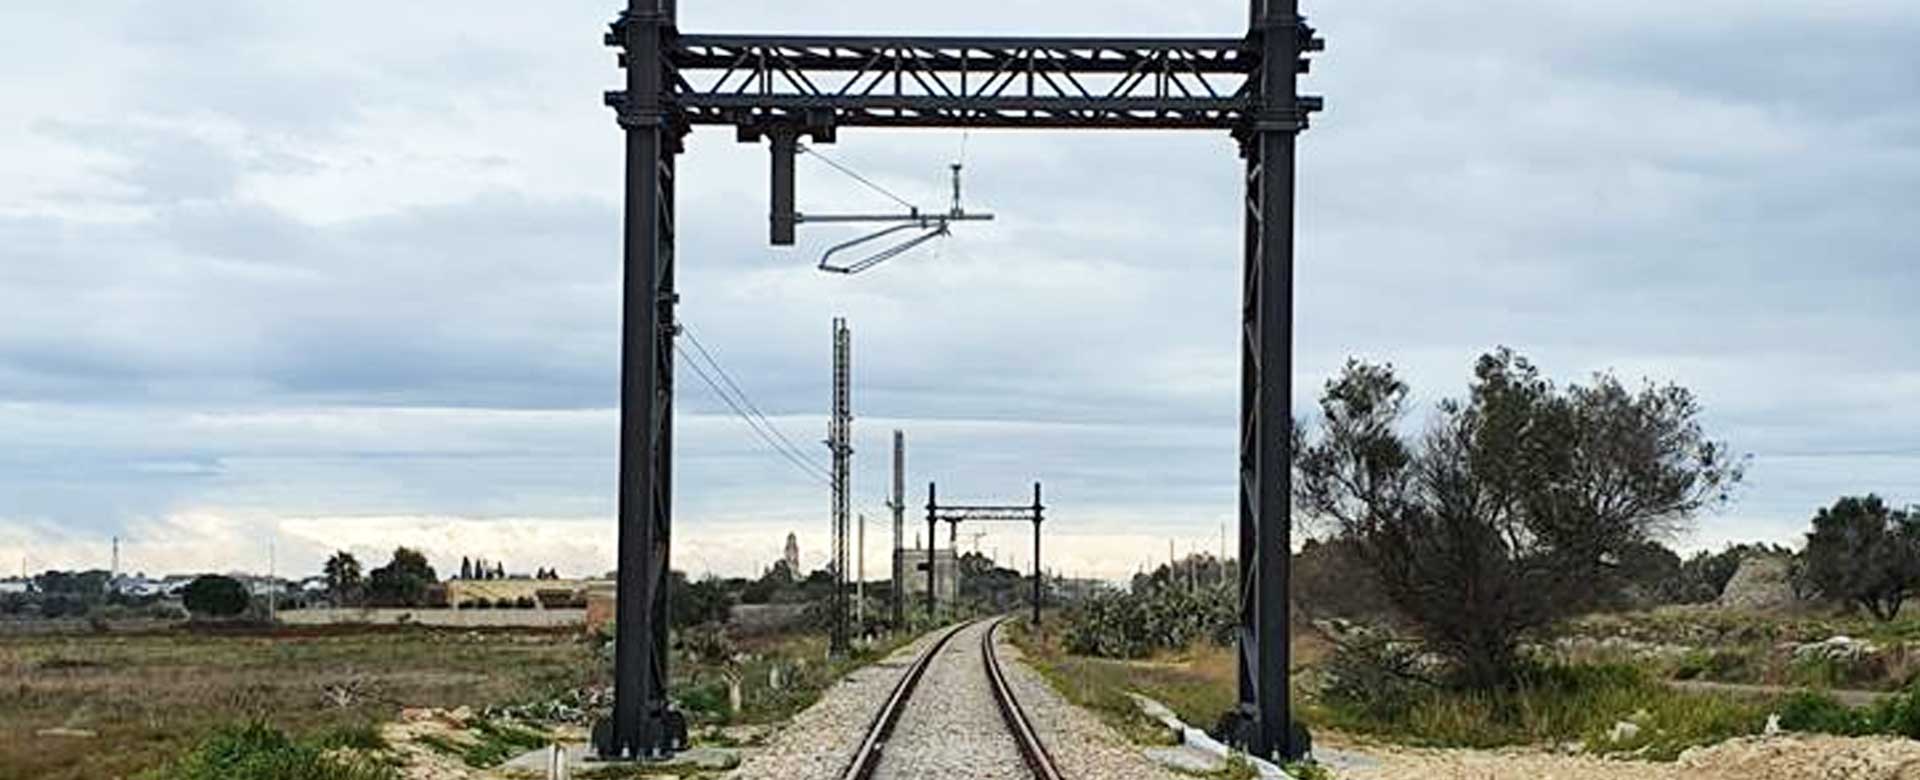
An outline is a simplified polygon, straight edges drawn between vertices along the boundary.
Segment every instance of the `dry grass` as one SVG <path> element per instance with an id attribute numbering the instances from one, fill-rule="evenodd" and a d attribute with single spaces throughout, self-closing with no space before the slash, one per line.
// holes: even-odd
<path id="1" fill-rule="evenodd" d="M 402 707 L 476 706 L 544 697 L 565 688 L 597 682 L 601 671 L 589 645 L 563 633 L 406 629 L 307 629 L 274 631 L 0 638 L 0 753 L 0 779 L 94 780 L 130 776 L 180 755 L 220 725 L 262 719 L 299 736 L 360 727 L 391 718 Z M 38 730 L 57 727 L 91 730 L 96 738 L 35 736 Z"/>
<path id="2" fill-rule="evenodd" d="M 1163 743 L 1172 736 L 1162 727 L 1141 714 L 1126 692 L 1136 692 L 1166 704 L 1189 725 L 1210 729 L 1221 715 L 1235 705 L 1238 692 L 1235 649 L 1202 643 L 1181 652 L 1163 653 L 1144 660 L 1101 659 L 1064 653 L 1056 641 L 1057 635 L 1034 635 L 1022 621 L 1010 625 L 1010 638 L 1021 648 L 1027 659 L 1064 697 L 1097 713 L 1114 728 L 1139 743 Z"/>

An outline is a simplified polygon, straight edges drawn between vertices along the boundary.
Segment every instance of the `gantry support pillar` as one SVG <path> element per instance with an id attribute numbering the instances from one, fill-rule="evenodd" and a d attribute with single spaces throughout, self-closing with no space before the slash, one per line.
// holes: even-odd
<path id="1" fill-rule="evenodd" d="M 1305 127 L 1306 108 L 1295 92 L 1298 71 L 1304 66 L 1300 55 L 1316 41 L 1297 13 L 1297 0 L 1252 0 L 1249 46 L 1260 51 L 1260 65 L 1249 77 L 1257 99 L 1244 126 L 1236 132 L 1245 162 L 1241 433 L 1239 466 L 1240 590 L 1238 740 L 1250 754 L 1269 759 L 1297 759 L 1307 746 L 1295 743 L 1288 689 L 1290 659 L 1288 582 L 1290 565 L 1291 423 L 1295 140 Z"/>
<path id="2" fill-rule="evenodd" d="M 659 758 L 686 747 L 685 721 L 667 707 L 667 673 L 669 540 L 671 527 L 671 478 L 674 310 L 674 161 L 686 128 L 666 110 L 667 64 L 665 47 L 675 25 L 673 0 L 632 0 L 626 13 L 627 89 L 617 114 L 626 139 L 622 352 L 618 508 L 619 522 L 616 621 L 621 630 L 615 649 L 615 702 L 611 719 L 595 727 L 596 750 L 608 759 Z"/>

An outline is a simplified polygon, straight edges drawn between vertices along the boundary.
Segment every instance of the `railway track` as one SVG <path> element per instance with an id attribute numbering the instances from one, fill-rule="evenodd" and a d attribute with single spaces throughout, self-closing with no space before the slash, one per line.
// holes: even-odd
<path id="1" fill-rule="evenodd" d="M 971 621 L 949 629 L 915 659 L 873 720 L 842 780 L 894 780 L 898 778 L 1033 778 L 1037 780 L 1061 780 L 1062 776 L 1011 690 L 994 649 L 994 636 L 1007 617 Z M 977 633 L 977 646 L 968 644 Z"/>

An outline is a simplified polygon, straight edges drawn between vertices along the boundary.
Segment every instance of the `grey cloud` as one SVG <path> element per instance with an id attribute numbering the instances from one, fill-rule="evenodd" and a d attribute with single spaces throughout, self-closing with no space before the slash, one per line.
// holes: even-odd
<path id="1" fill-rule="evenodd" d="M 146 209 L 142 218 L 107 223 L 10 208 L 0 214 L 0 401 L 124 411 L 132 420 L 60 415 L 16 459 L 42 464 L 0 481 L 0 516 L 84 516 L 103 525 L 184 506 L 226 504 L 260 512 L 590 516 L 610 511 L 620 263 L 617 176 L 539 169 L 530 160 L 617 170 L 617 132 L 596 96 L 619 79 L 597 34 L 618 3 L 541 6 L 397 7 L 381 27 L 353 26 L 370 8 L 233 6 L 97 27 L 90 40 L 138 65 L 116 98 L 137 121 L 32 106 L 52 133 L 115 160 L 111 193 Z M 1319 382 L 1355 354 L 1400 364 L 1425 402 L 1459 393 L 1476 352 L 1510 343 L 1565 379 L 1606 367 L 1698 388 L 1716 433 L 1757 454 L 1752 485 L 1735 512 L 1705 520 L 1700 538 L 1791 537 L 1812 507 L 1842 492 L 1915 493 L 1914 331 L 1920 135 L 1912 20 L 1898 4 L 1495 3 L 1464 20 L 1456 6 L 1373 1 L 1307 7 L 1332 44 L 1304 87 L 1331 99 L 1301 143 L 1296 408 L 1308 410 Z M 765 248 L 765 150 L 703 127 L 680 163 L 681 316 L 796 439 L 811 447 L 827 400 L 827 317 L 853 317 L 862 496 L 877 495 L 889 426 L 909 428 L 916 472 L 989 496 L 1045 478 L 1063 510 L 1150 532 L 1231 516 L 1238 363 L 1240 161 L 1225 135 L 970 135 L 968 202 L 1002 219 L 851 280 L 811 272 L 818 250 L 844 233 L 808 231 L 796 251 Z M 1245 3 L 879 5 L 683 2 L 688 29 L 1237 34 Z M 681 518 L 691 530 L 757 521 L 814 522 L 825 503 L 817 488 L 766 455 L 684 367 L 680 374 Z M 249 186 L 331 177 L 353 187 L 370 144 L 435 188 L 436 200 L 342 220 L 315 217 L 292 186 L 269 201 Z M 848 132 L 828 152 L 926 206 L 942 203 L 941 165 L 960 154 L 961 135 Z M 417 429 L 384 416 L 317 431 L 190 430 L 133 424 L 185 415 L 320 409 L 341 419 L 385 409 L 459 408 L 475 416 Z M 808 211 L 887 207 L 875 195 L 808 160 L 800 197 Z M 593 410 L 542 434 L 513 410 Z M 606 153 L 541 157 L 511 151 L 524 142 Z"/>

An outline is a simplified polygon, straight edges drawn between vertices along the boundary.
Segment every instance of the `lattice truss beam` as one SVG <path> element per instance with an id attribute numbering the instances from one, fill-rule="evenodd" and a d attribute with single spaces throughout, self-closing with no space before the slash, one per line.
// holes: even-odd
<path id="1" fill-rule="evenodd" d="M 942 522 L 1034 522 L 1039 515 L 1038 507 L 1032 505 L 1018 506 L 988 506 L 966 507 L 941 505 L 932 510 L 933 519 Z"/>
<path id="2" fill-rule="evenodd" d="M 1021 38 L 711 35 L 673 34 L 667 42 L 671 107 L 686 124 L 733 125 L 747 130 L 776 125 L 798 126 L 829 135 L 838 126 L 1136 129 L 1238 129 L 1254 117 L 1290 116 L 1304 127 L 1306 114 L 1320 109 L 1320 98 L 1284 96 L 1280 105 L 1264 105 L 1250 74 L 1260 70 L 1260 48 L 1244 38 Z M 1321 42 L 1304 23 L 1297 25 L 1307 51 L 1319 50 Z M 610 46 L 626 43 L 624 17 L 606 37 Z M 609 106 L 624 106 L 624 93 L 608 93 Z M 1305 72 L 1308 60 L 1301 58 L 1295 68 Z"/>

